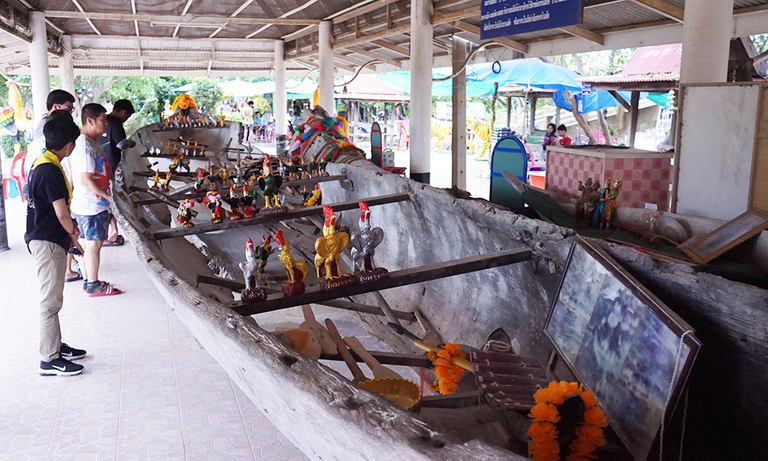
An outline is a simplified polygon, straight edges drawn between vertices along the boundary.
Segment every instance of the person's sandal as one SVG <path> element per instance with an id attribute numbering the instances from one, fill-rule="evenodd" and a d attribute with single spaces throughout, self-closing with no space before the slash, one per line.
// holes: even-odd
<path id="1" fill-rule="evenodd" d="M 124 245 L 125 241 L 123 236 L 119 234 L 114 242 L 108 242 L 110 241 L 105 242 L 102 246 L 106 247 L 115 246 L 120 246 Z"/>
<path id="2" fill-rule="evenodd" d="M 117 295 L 123 292 L 122 291 L 110 285 L 108 282 L 99 281 L 94 284 L 88 287 L 87 293 L 89 297 L 97 297 Z"/>

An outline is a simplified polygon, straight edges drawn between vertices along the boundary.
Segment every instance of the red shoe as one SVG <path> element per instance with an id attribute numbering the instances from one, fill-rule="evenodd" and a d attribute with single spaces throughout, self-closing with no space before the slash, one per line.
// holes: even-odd
<path id="1" fill-rule="evenodd" d="M 97 285 L 93 286 L 89 286 L 87 293 L 89 297 L 97 297 L 117 295 L 122 293 L 122 291 L 112 286 L 107 282 L 99 281 Z"/>

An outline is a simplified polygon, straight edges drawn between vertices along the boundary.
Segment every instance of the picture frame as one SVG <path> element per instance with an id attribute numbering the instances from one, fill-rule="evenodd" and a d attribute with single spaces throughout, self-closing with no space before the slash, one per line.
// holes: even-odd
<path id="1" fill-rule="evenodd" d="M 768 228 L 768 216 L 761 213 L 756 210 L 748 211 L 729 221 L 708 234 L 702 235 L 679 246 L 684 252 L 697 262 L 706 263 L 712 260 L 758 234 Z"/>
<path id="2" fill-rule="evenodd" d="M 657 455 L 662 419 L 668 425 L 701 345 L 690 326 L 618 264 L 606 251 L 578 235 L 570 250 L 565 270 L 545 323 L 544 332 L 568 368 L 585 387 L 594 392 L 612 428 L 635 460 L 645 460 Z"/>

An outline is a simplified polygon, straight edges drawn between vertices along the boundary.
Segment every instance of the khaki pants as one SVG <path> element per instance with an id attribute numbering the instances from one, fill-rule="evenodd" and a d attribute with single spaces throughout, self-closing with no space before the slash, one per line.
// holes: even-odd
<path id="1" fill-rule="evenodd" d="M 48 362 L 59 357 L 61 343 L 61 330 L 58 315 L 63 303 L 63 292 L 65 280 L 66 262 L 66 253 L 60 245 L 48 241 L 36 240 L 31 240 L 28 245 L 33 257 L 40 285 L 41 300 L 40 305 L 40 346 L 39 351 L 42 361 Z"/>

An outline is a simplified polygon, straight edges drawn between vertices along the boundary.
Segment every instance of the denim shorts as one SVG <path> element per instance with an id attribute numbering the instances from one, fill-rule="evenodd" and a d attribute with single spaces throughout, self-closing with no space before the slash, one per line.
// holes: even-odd
<path id="1" fill-rule="evenodd" d="M 110 214 L 108 210 L 106 210 L 93 216 L 74 215 L 80 231 L 80 238 L 83 238 L 88 241 L 103 241 L 107 240 L 108 229 L 110 218 Z"/>

